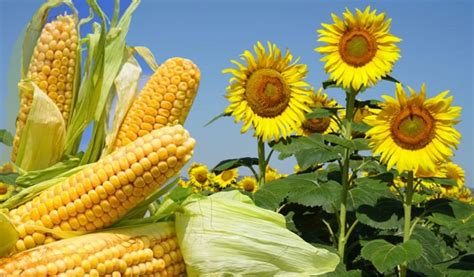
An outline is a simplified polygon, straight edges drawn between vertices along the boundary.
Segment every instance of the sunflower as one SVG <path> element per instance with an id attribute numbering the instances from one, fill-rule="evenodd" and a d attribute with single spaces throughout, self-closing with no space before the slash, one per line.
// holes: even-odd
<path id="1" fill-rule="evenodd" d="M 265 171 L 265 182 L 269 182 L 275 180 L 276 180 L 282 177 L 282 175 L 275 169 L 269 166 L 268 165 Z"/>
<path id="2" fill-rule="evenodd" d="M 437 164 L 444 162 L 453 154 L 453 150 L 459 143 L 461 135 L 454 127 L 458 122 L 462 107 L 451 107 L 452 97 L 446 97 L 449 91 L 442 92 L 434 98 L 426 99 L 426 91 L 424 83 L 419 94 L 409 87 L 411 95 L 407 96 L 401 84 L 397 83 L 396 90 L 396 99 L 388 96 L 383 96 L 385 101 L 375 115 L 366 116 L 365 122 L 372 128 L 366 133 L 370 141 L 370 145 L 375 154 L 381 154 L 381 162 L 386 163 L 388 169 L 396 165 L 398 172 L 411 171 L 435 172 Z"/>
<path id="3" fill-rule="evenodd" d="M 457 186 L 460 187 L 464 186 L 465 180 L 465 173 L 463 169 L 458 165 L 452 162 L 448 162 L 442 166 L 440 170 L 443 175 L 441 176 L 443 177 L 454 180 L 455 181 Z"/>
<path id="4" fill-rule="evenodd" d="M 325 63 L 324 70 L 330 74 L 330 79 L 335 81 L 337 85 L 341 85 L 345 88 L 351 88 L 357 90 L 374 84 L 391 71 L 394 63 L 400 58 L 399 49 L 396 45 L 401 39 L 389 33 L 390 27 L 391 19 L 386 19 L 384 13 L 376 14 L 376 10 L 371 11 L 369 6 L 363 12 L 357 8 L 354 15 L 348 8 L 343 14 L 343 18 L 339 18 L 336 14 L 332 14 L 333 24 L 322 24 L 323 29 L 318 30 L 319 36 L 318 41 L 327 44 L 314 50 L 325 55 L 320 60 Z"/>
<path id="5" fill-rule="evenodd" d="M 246 176 L 247 177 L 243 177 L 238 183 L 239 187 L 240 188 L 245 191 L 254 193 L 255 192 L 256 192 L 258 188 L 258 184 L 256 179 L 254 177 Z"/>
<path id="6" fill-rule="evenodd" d="M 467 187 L 463 187 L 458 194 L 457 197 L 459 200 L 468 203 L 470 203 L 474 204 L 472 196 L 472 194 L 471 190 Z"/>
<path id="7" fill-rule="evenodd" d="M 334 119 L 329 117 L 323 118 L 317 118 L 305 119 L 301 127 L 297 129 L 297 134 L 300 135 L 308 136 L 315 133 L 328 133 L 337 131 L 339 129 L 337 123 Z M 310 105 L 310 109 L 319 108 L 333 108 L 338 106 L 336 101 L 332 99 L 328 99 L 328 95 L 322 92 L 322 88 L 319 88 L 318 92 L 311 95 L 312 101 Z"/>
<path id="8" fill-rule="evenodd" d="M 182 187 L 183 188 L 188 188 L 190 186 L 191 182 L 181 179 L 178 182 L 178 186 Z"/>
<path id="9" fill-rule="evenodd" d="M 305 119 L 304 114 L 310 111 L 309 103 L 311 102 L 309 85 L 304 80 L 307 73 L 307 66 L 303 64 L 298 64 L 298 59 L 292 62 L 293 57 L 287 49 L 284 57 L 276 45 L 268 42 L 268 53 L 259 41 L 254 47 L 256 57 L 249 51 L 245 51 L 241 58 L 247 65 L 234 60 L 230 61 L 238 67 L 225 69 L 222 73 L 229 73 L 233 75 L 230 79 L 230 84 L 227 88 L 226 97 L 231 104 L 225 109 L 225 113 L 235 117 L 235 122 L 243 121 L 242 133 L 246 132 L 252 125 L 255 130 L 255 136 L 264 141 L 277 140 L 281 137 L 285 138 L 297 129 Z"/>
<path id="10" fill-rule="evenodd" d="M 188 173 L 190 180 L 191 184 L 192 184 L 197 187 L 201 187 L 203 188 L 207 187 L 209 183 L 208 174 L 208 168 L 206 165 L 195 163 L 193 163 L 190 167 L 188 171 Z"/>
<path id="11" fill-rule="evenodd" d="M 237 179 L 238 175 L 238 170 L 239 169 L 236 168 L 232 169 L 226 170 L 215 176 L 215 178 L 213 178 L 213 181 L 221 188 L 225 188 L 229 186 L 233 182 Z"/>

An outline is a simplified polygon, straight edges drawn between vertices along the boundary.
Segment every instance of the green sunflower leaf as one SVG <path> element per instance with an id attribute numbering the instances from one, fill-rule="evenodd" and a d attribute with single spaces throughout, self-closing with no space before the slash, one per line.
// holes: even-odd
<path id="1" fill-rule="evenodd" d="M 260 161 L 256 158 L 246 157 L 243 158 L 229 159 L 219 162 L 211 171 L 217 174 L 221 173 L 223 171 L 243 166 L 250 167 L 254 165 L 258 165 Z"/>
<path id="2" fill-rule="evenodd" d="M 11 133 L 4 129 L 0 129 L 0 143 L 1 143 L 7 146 L 12 146 L 13 142 L 13 135 Z"/>
<path id="3" fill-rule="evenodd" d="M 365 243 L 361 251 L 362 257 L 372 262 L 372 263 L 378 271 L 382 273 L 388 271 L 392 269 L 396 266 L 405 262 L 413 261 L 421 256 L 423 250 L 421 245 L 418 241 L 414 240 L 409 240 L 404 243 L 395 245 L 388 242 L 384 240 L 378 239 Z"/>
<path id="4" fill-rule="evenodd" d="M 321 108 L 317 107 L 319 108 L 314 108 L 312 112 L 308 113 L 307 113 L 305 117 L 308 119 L 319 118 L 326 118 L 331 116 L 332 115 L 336 115 L 337 113 L 338 108 Z"/>
<path id="5" fill-rule="evenodd" d="M 0 183 L 7 183 L 5 184 L 15 185 L 16 181 L 17 177 L 18 179 L 19 174 L 15 172 L 10 172 L 12 173 L 0 173 Z"/>
<path id="6" fill-rule="evenodd" d="M 219 119 L 223 117 L 231 116 L 229 115 L 231 114 L 227 113 L 224 112 L 214 117 L 208 122 L 203 126 L 206 127 Z"/>

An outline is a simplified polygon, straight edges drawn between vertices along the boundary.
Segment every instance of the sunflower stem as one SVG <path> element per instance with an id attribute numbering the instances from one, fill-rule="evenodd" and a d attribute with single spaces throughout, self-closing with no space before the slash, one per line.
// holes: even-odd
<path id="1" fill-rule="evenodd" d="M 351 151 L 349 148 L 346 148 L 344 152 L 344 158 L 342 166 L 342 182 L 341 199 L 339 221 L 339 227 L 340 229 L 338 243 L 338 252 L 340 257 L 344 261 L 345 246 L 347 242 L 346 231 L 347 200 L 348 190 L 350 186 L 349 181 L 349 167 Z M 354 110 L 355 102 L 357 91 L 351 90 L 345 94 L 347 95 L 346 99 L 346 117 L 344 137 L 346 139 L 351 139 L 353 114 Z"/>
<path id="2" fill-rule="evenodd" d="M 404 243 L 408 241 L 410 239 L 411 233 L 411 213 L 412 199 L 414 191 L 414 175 L 413 171 L 409 171 L 408 174 L 407 186 L 406 187 L 403 208 L 404 206 L 404 222 L 403 241 Z M 406 277 L 407 271 L 407 264 L 405 261 L 400 267 L 400 276 L 402 277 Z"/>
<path id="3" fill-rule="evenodd" d="M 264 185 L 265 181 L 266 158 L 265 155 L 265 144 L 262 139 L 258 139 L 258 150 L 259 170 L 259 175 L 258 184 L 260 188 Z"/>

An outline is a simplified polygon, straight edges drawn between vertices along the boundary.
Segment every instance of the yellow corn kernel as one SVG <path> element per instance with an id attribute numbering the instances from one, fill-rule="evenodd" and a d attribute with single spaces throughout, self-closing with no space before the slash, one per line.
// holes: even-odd
<path id="1" fill-rule="evenodd" d="M 184 124 L 198 90 L 200 79 L 200 72 L 198 68 L 192 61 L 183 58 L 175 57 L 164 62 L 151 77 L 132 105 L 126 116 L 122 125 L 119 130 L 115 143 L 115 147 L 119 147 L 127 144 L 149 133 L 154 129 L 158 129 L 168 125 L 180 124 Z"/>
<path id="2" fill-rule="evenodd" d="M 174 164 L 178 162 L 181 168 L 191 157 L 195 142 L 181 125 L 175 125 L 156 130 L 128 145 L 119 149 L 95 163 L 90 165 L 66 180 L 43 191 L 36 197 L 15 209 L 11 210 L 10 214 L 19 220 L 15 227 L 19 230 L 19 240 L 17 250 L 30 248 L 34 246 L 53 241 L 59 237 L 46 232 L 43 227 L 68 231 L 94 231 L 111 225 L 162 185 L 171 177 L 178 172 L 178 168 Z M 140 156 L 139 162 L 130 163 L 128 168 L 116 173 L 112 170 L 105 170 L 112 162 L 131 155 Z M 187 154 L 180 158 L 175 157 L 176 153 L 170 145 L 187 148 Z M 180 142 L 168 141 L 177 134 L 184 138 Z M 44 238 L 36 239 L 30 235 L 36 232 L 43 234 Z M 159 153 L 166 154 L 168 160 L 162 161 L 158 160 Z M 42 198 L 51 200 L 50 204 L 40 202 Z M 31 214 L 37 217 L 36 222 L 29 219 Z M 44 213 L 46 209 L 51 209 L 48 213 Z M 37 227 L 41 227 L 35 229 L 33 225 L 41 225 Z M 77 194 L 82 190 L 82 196 Z M 160 145 L 159 149 L 153 146 Z M 149 156 L 155 157 L 149 160 Z M 87 183 L 93 186 L 83 185 Z M 114 175 L 108 177 L 109 173 Z M 168 165 L 167 161 L 173 164 Z M 76 190 L 79 186 L 81 190 Z M 70 196 L 76 194 L 74 198 Z M 157 170 L 157 166 L 161 171 Z"/>
<path id="3" fill-rule="evenodd" d="M 74 88 L 74 76 L 76 60 L 76 54 L 78 42 L 78 35 L 76 27 L 76 19 L 71 15 L 59 15 L 56 19 L 49 23 L 45 24 L 36 45 L 29 65 L 28 76 L 34 82 L 55 102 L 64 118 L 67 123 L 70 111 L 66 109 L 63 103 L 72 101 L 72 93 L 67 94 L 64 88 L 69 87 Z M 27 94 L 21 95 L 19 112 L 16 124 L 16 132 L 13 145 L 11 160 L 15 163 L 22 132 L 24 127 L 32 104 L 32 96 Z M 65 63 L 63 70 L 72 75 L 68 80 L 66 74 L 55 68 L 51 69 L 51 65 L 60 67 L 61 63 Z"/>
<path id="4" fill-rule="evenodd" d="M 148 224 L 136 227 L 122 228 L 65 239 L 35 248 L 0 260 L 0 274 L 8 276 L 18 273 L 27 276 L 44 276 L 48 275 L 65 276 L 82 276 L 87 273 L 91 276 L 102 276 L 110 274 L 118 276 L 122 276 L 133 272 L 139 275 L 148 274 L 155 274 L 166 272 L 175 276 L 185 273 L 185 265 L 178 248 L 171 252 L 164 254 L 164 258 L 156 258 L 154 249 L 163 249 L 162 245 L 166 240 L 175 239 L 174 223 L 170 222 Z"/>

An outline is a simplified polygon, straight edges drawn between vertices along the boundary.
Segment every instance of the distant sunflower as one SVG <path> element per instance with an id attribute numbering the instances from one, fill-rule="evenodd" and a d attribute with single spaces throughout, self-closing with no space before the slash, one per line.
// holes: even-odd
<path id="1" fill-rule="evenodd" d="M 401 39 L 389 33 L 391 20 L 385 18 L 385 13 L 376 14 L 376 10 L 371 11 L 369 6 L 363 12 L 357 8 L 354 15 L 348 8 L 343 14 L 343 19 L 332 13 L 333 24 L 321 24 L 324 28 L 319 30 L 319 41 L 327 44 L 314 50 L 325 55 L 321 60 L 326 63 L 324 68 L 330 75 L 330 79 L 336 81 L 337 85 L 341 85 L 345 88 L 352 88 L 356 90 L 372 85 L 385 76 L 392 70 L 393 65 L 400 57 L 400 50 L 396 45 Z"/>
<path id="2" fill-rule="evenodd" d="M 281 174 L 275 169 L 269 166 L 267 166 L 265 173 L 265 181 L 268 182 L 281 178 Z"/>
<path id="3" fill-rule="evenodd" d="M 365 122 L 372 127 L 367 133 L 370 141 L 370 145 L 375 154 L 381 154 L 381 161 L 387 164 L 387 168 L 392 168 L 395 164 L 398 172 L 409 171 L 435 172 L 437 164 L 444 162 L 453 154 L 453 150 L 459 143 L 461 135 L 453 126 L 459 122 L 461 107 L 451 107 L 453 97 L 446 97 L 449 91 L 442 92 L 434 98 L 426 99 L 426 91 L 424 83 L 421 88 L 421 92 L 417 95 L 415 91 L 408 86 L 411 95 L 407 96 L 401 84 L 397 83 L 396 90 L 396 99 L 389 96 L 382 96 L 385 100 L 377 114 L 366 117 Z"/>
<path id="4" fill-rule="evenodd" d="M 458 187 L 460 187 L 464 186 L 465 180 L 465 173 L 462 167 L 452 162 L 449 162 L 441 166 L 440 170 L 443 175 L 443 177 L 454 180 L 456 183 Z"/>
<path id="5" fill-rule="evenodd" d="M 338 130 L 338 126 L 337 122 L 333 119 L 329 117 L 323 118 L 317 118 L 305 119 L 301 127 L 297 130 L 297 134 L 301 135 L 308 136 L 315 133 L 327 133 L 334 132 Z M 323 88 L 319 88 L 318 92 L 311 95 L 312 101 L 310 105 L 311 109 L 318 108 L 332 108 L 337 107 L 337 102 L 332 99 L 328 99 L 328 95 L 322 92 Z"/>
<path id="6" fill-rule="evenodd" d="M 219 187 L 224 188 L 228 187 L 233 182 L 237 179 L 238 175 L 238 170 L 239 169 L 236 168 L 232 169 L 226 170 L 217 175 L 214 179 L 214 182 L 218 184 Z"/>
<path id="7" fill-rule="evenodd" d="M 299 127 L 305 118 L 304 114 L 311 110 L 307 104 L 311 102 L 309 85 L 304 80 L 307 73 L 307 66 L 303 64 L 298 64 L 298 59 L 292 62 L 293 57 L 287 49 L 284 57 L 276 45 L 268 42 L 268 53 L 259 41 L 254 47 L 256 57 L 249 51 L 245 51 L 240 58 L 246 62 L 246 66 L 235 60 L 230 61 L 239 68 L 226 68 L 223 72 L 232 74 L 226 96 L 230 103 L 225 112 L 235 117 L 235 122 L 243 121 L 242 133 L 246 132 L 252 125 L 255 130 L 255 135 L 264 141 L 276 140 L 287 137 Z"/>
<path id="8" fill-rule="evenodd" d="M 254 177 L 246 176 L 247 177 L 243 177 L 238 183 L 239 187 L 240 188 L 245 191 L 254 193 L 255 192 L 257 191 L 258 187 L 257 181 Z"/>
<path id="9" fill-rule="evenodd" d="M 190 181 L 194 186 L 201 187 L 207 187 L 208 183 L 209 183 L 208 176 L 209 171 L 207 166 L 202 164 L 193 163 L 190 167 L 188 171 L 188 176 L 189 174 Z"/>

